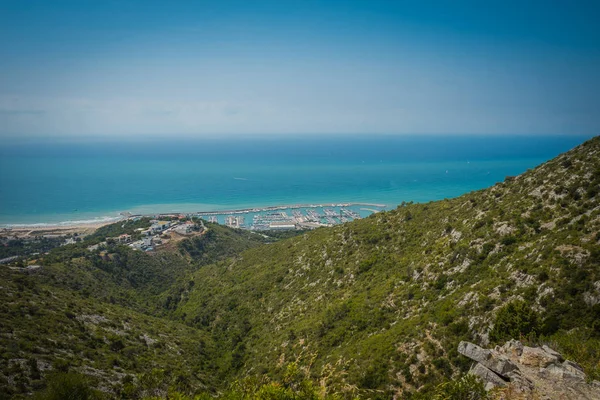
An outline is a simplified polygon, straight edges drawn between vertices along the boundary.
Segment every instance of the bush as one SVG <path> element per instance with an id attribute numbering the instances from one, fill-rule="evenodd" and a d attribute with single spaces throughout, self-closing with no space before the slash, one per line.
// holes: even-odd
<path id="1" fill-rule="evenodd" d="M 90 386 L 87 378 L 82 375 L 74 373 L 57 373 L 50 377 L 46 390 L 35 397 L 36 399 L 43 400 L 87 400 L 100 399 L 101 397 Z"/>
<path id="2" fill-rule="evenodd" d="M 513 236 L 505 236 L 501 241 L 502 245 L 507 246 L 508 246 L 517 242 L 517 239 Z"/>
<path id="3" fill-rule="evenodd" d="M 421 393 L 416 393 L 410 397 L 413 400 L 485 400 L 490 398 L 485 390 L 483 382 L 476 376 L 466 374 L 459 379 L 445 382 L 437 386 L 432 393 L 429 391 Z"/>
<path id="4" fill-rule="evenodd" d="M 436 388 L 433 398 L 435 400 L 459 399 L 462 400 L 480 400 L 487 399 L 488 396 L 484 388 L 483 382 L 478 378 L 472 375 L 465 375 L 460 379 L 447 382 L 440 385 Z"/>
<path id="5" fill-rule="evenodd" d="M 489 336 L 492 341 L 497 342 L 519 338 L 523 336 L 537 335 L 538 329 L 538 318 L 537 313 L 530 308 L 524 301 L 514 301 L 501 308 L 498 312 L 492 329 Z"/>

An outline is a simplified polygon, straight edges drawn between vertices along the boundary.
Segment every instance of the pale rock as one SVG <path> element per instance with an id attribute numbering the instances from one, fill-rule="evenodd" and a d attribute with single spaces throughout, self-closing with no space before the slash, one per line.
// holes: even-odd
<path id="1" fill-rule="evenodd" d="M 556 228 L 556 222 L 554 221 L 550 221 L 545 223 L 540 225 L 540 226 L 542 229 L 553 230 Z"/>
<path id="2" fill-rule="evenodd" d="M 524 393 L 525 392 L 530 392 L 535 386 L 531 380 L 524 376 L 521 370 L 518 368 L 508 373 L 507 377 L 510 381 L 514 389 L 518 392 Z"/>
<path id="3" fill-rule="evenodd" d="M 478 377 L 482 379 L 486 384 L 484 389 L 489 390 L 495 387 L 501 386 L 505 386 L 506 382 L 498 375 L 489 369 L 485 367 L 478 362 L 469 372 L 469 373 Z"/>
<path id="4" fill-rule="evenodd" d="M 523 345 L 520 341 L 512 339 L 511 340 L 507 342 L 501 347 L 501 351 L 510 356 L 516 357 L 521 356 L 521 355 L 523 351 Z"/>
<path id="5" fill-rule="evenodd" d="M 519 362 L 524 365 L 537 367 L 541 368 L 545 368 L 549 365 L 559 362 L 557 357 L 546 352 L 542 349 L 525 346 L 523 348 L 522 354 L 520 357 Z"/>
<path id="6" fill-rule="evenodd" d="M 491 358 L 491 351 L 482 348 L 474 344 L 469 342 L 461 341 L 458 347 L 458 352 L 463 355 L 475 361 L 480 362 L 484 362 Z"/>
<path id="7" fill-rule="evenodd" d="M 484 382 L 484 387 L 487 391 L 500 386 L 504 386 L 519 399 L 528 399 L 551 400 L 557 399 L 574 400 L 600 400 L 600 381 L 594 381 L 586 384 L 586 375 L 578 364 L 569 360 L 563 361 L 562 355 L 547 346 L 536 348 L 524 346 L 518 340 L 512 340 L 494 350 L 489 350 L 468 342 L 460 342 L 458 352 L 476 361 L 469 373 L 480 378 Z"/>
<path id="8" fill-rule="evenodd" d="M 487 392 L 495 388 L 496 386 L 491 382 L 487 382 L 484 387 L 484 390 Z"/>
<path id="9" fill-rule="evenodd" d="M 513 362 L 506 358 L 496 354 L 487 362 L 481 363 L 485 366 L 498 374 L 503 377 L 507 377 L 510 372 L 518 368 Z"/>
<path id="10" fill-rule="evenodd" d="M 495 228 L 496 233 L 502 236 L 505 236 L 510 234 L 514 232 L 516 229 L 508 224 L 507 222 L 502 222 L 495 224 L 496 230 Z"/>
<path id="11" fill-rule="evenodd" d="M 583 295 L 583 299 L 585 303 L 589 306 L 595 306 L 595 305 L 600 303 L 600 295 L 598 295 L 592 292 L 584 292 Z"/>
<path id="12" fill-rule="evenodd" d="M 478 294 L 475 292 L 468 292 L 463 298 L 463 299 L 458 302 L 458 306 L 461 307 L 463 307 L 468 304 L 474 301 L 478 298 Z"/>
<path id="13" fill-rule="evenodd" d="M 461 232 L 454 229 L 453 229 L 450 234 L 451 238 L 453 242 L 458 242 L 462 236 L 462 234 Z"/>
<path id="14" fill-rule="evenodd" d="M 520 271 L 513 271 L 510 276 L 515 282 L 516 286 L 520 288 L 523 287 L 527 287 L 532 285 L 536 283 L 536 278 L 532 275 L 527 274 Z"/>
<path id="15" fill-rule="evenodd" d="M 462 341 L 459 343 L 458 352 L 481 364 L 501 376 L 506 377 L 508 373 L 518 368 L 514 363 L 499 353 L 484 349 L 472 343 Z"/>
<path id="16" fill-rule="evenodd" d="M 542 349 L 547 353 L 556 357 L 559 362 L 565 361 L 564 360 L 562 356 L 562 355 L 548 346 L 546 345 L 542 345 Z"/>
<path id="17" fill-rule="evenodd" d="M 540 370 L 540 375 L 546 377 L 550 376 L 555 379 L 566 380 L 581 381 L 585 381 L 585 375 L 582 371 L 575 369 L 568 370 L 564 365 L 551 364 L 547 367 Z"/>
<path id="18" fill-rule="evenodd" d="M 569 371 L 572 372 L 576 371 L 583 372 L 583 368 L 577 363 L 570 360 L 565 360 L 562 365 Z"/>
<path id="19" fill-rule="evenodd" d="M 542 187 L 536 187 L 530 192 L 529 193 L 530 196 L 537 197 L 542 197 Z"/>

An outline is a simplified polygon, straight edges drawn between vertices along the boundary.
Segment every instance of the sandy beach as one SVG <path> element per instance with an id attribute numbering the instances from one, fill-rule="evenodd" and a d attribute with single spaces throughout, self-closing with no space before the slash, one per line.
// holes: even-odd
<path id="1" fill-rule="evenodd" d="M 0 228 L 0 236 L 11 236 L 19 238 L 41 236 L 60 236 L 77 234 L 80 235 L 87 235 L 93 233 L 97 228 L 117 222 L 115 221 L 101 221 L 103 222 L 85 223 L 66 225 L 62 225 L 58 224 L 54 225 L 45 225 L 36 226 L 34 225 L 28 226 L 4 228 Z"/>

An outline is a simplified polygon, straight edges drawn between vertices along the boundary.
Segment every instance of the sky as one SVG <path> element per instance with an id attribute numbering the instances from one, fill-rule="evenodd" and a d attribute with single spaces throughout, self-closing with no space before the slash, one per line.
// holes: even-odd
<path id="1" fill-rule="evenodd" d="M 320 1 L 306 0 L 246 1 L 20 0 L 0 0 L 0 138 L 65 137 L 69 138 L 183 136 L 326 134 L 537 134 L 597 135 L 600 131 L 600 2 L 579 0 L 393 1 Z"/>

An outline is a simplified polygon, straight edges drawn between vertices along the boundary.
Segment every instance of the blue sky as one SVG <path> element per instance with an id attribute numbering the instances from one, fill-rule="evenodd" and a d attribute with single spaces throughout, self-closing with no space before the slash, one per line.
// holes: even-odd
<path id="1" fill-rule="evenodd" d="M 203 136 L 230 134 L 318 134 L 322 133 L 441 134 L 571 134 L 594 135 L 600 133 L 600 3 L 595 1 L 299 1 L 120 1 L 0 0 L 0 136 L 5 137 L 137 137 L 170 135 Z"/>

